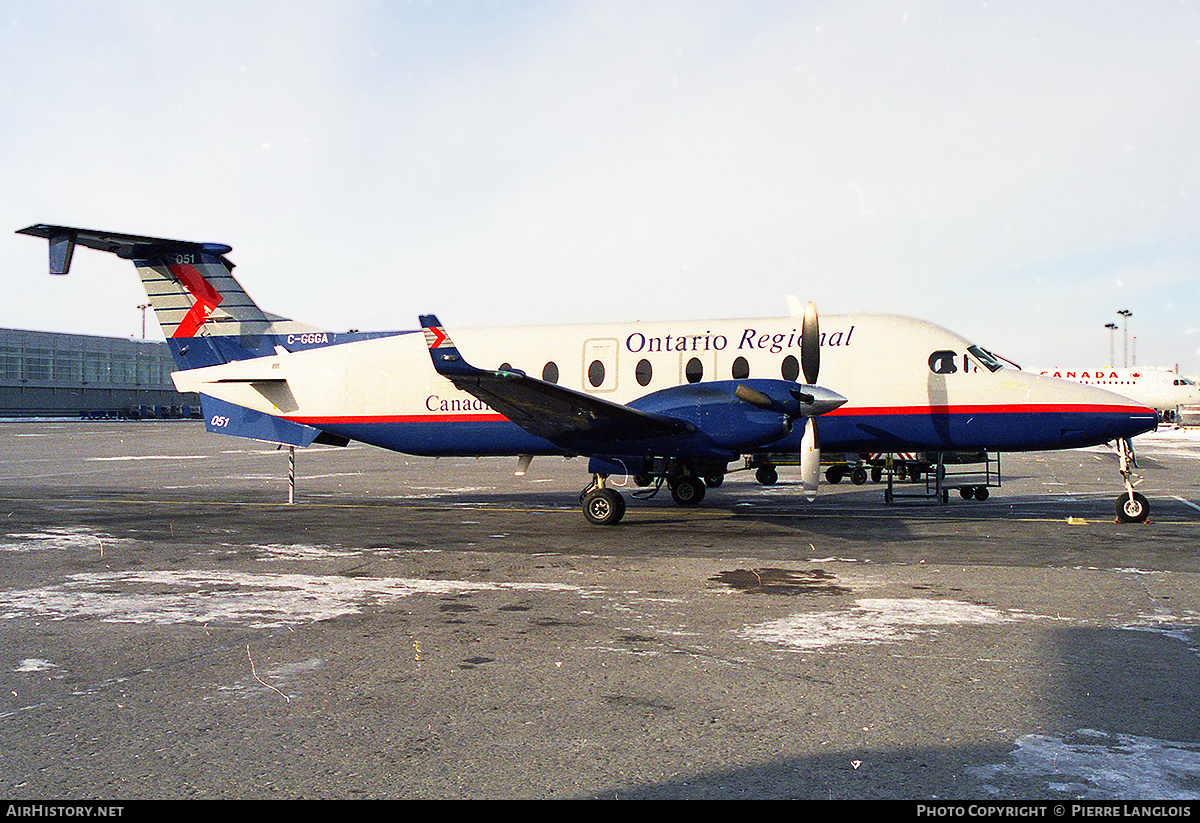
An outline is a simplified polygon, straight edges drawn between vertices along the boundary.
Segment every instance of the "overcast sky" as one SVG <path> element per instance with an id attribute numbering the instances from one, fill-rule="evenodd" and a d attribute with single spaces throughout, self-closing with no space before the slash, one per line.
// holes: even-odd
<path id="1" fill-rule="evenodd" d="M 447 327 L 785 315 L 789 293 L 817 303 L 822 313 L 886 312 L 920 317 L 945 326 L 1023 365 L 1106 366 L 1114 338 L 1104 326 L 1128 308 L 1138 365 L 1166 365 L 1200 376 L 1200 3 L 1172 0 L 1057 2 L 863 2 L 430 0 L 426 2 L 0 1 L 0 326 L 140 337 L 143 294 L 129 263 L 82 249 L 68 278 L 47 275 L 45 242 L 11 233 L 40 222 L 229 244 L 241 283 L 266 309 L 334 330 L 415 328 L 418 313 L 437 312 Z M 1124 357 L 1120 330 L 1115 336 L 1117 366 Z"/>

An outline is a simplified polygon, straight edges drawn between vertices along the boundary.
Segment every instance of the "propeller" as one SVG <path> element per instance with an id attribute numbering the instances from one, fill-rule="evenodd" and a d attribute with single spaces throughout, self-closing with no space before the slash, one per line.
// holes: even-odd
<path id="1" fill-rule="evenodd" d="M 797 416 L 805 417 L 805 427 L 801 440 L 799 459 L 802 482 L 806 496 L 812 501 L 816 496 L 820 469 L 820 442 L 816 418 L 839 407 L 846 402 L 846 398 L 835 392 L 816 385 L 819 376 L 820 354 L 820 337 L 818 316 L 815 304 L 809 302 L 804 311 L 800 343 L 802 371 L 806 385 L 792 389 L 791 393 L 798 405 L 799 413 L 788 411 L 789 420 Z M 773 399 L 763 393 L 744 385 L 739 385 L 735 390 L 735 397 L 763 409 L 781 408 Z"/>
<path id="2" fill-rule="evenodd" d="M 801 442 L 799 459 L 802 483 L 806 497 L 811 501 L 815 499 L 819 482 L 820 462 L 820 445 L 815 416 L 806 416 L 805 427 Z M 807 384 L 815 386 L 819 376 L 820 354 L 820 340 L 818 314 L 814 303 L 808 302 L 805 309 L 801 329 L 801 359 L 803 375 Z"/>

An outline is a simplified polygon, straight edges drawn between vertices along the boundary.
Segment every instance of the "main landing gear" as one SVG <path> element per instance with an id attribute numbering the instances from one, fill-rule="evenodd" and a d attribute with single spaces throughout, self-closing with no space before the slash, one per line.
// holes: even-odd
<path id="1" fill-rule="evenodd" d="M 1135 491 L 1134 487 L 1143 479 L 1132 471 L 1137 465 L 1131 441 L 1127 439 L 1117 440 L 1115 448 L 1120 464 L 1119 469 L 1126 491 L 1116 501 L 1115 506 L 1117 521 L 1123 523 L 1141 523 L 1147 519 L 1149 512 L 1149 503 L 1146 497 Z"/>
<path id="2" fill-rule="evenodd" d="M 625 515 L 626 503 L 622 494 L 607 485 L 608 475 L 594 474 L 591 482 L 580 494 L 580 501 L 584 516 L 591 523 L 597 525 L 617 525 Z M 713 475 L 703 479 L 692 475 L 666 476 L 660 475 L 655 477 L 640 476 L 636 478 L 639 485 L 654 487 L 633 494 L 640 497 L 652 497 L 666 484 L 674 501 L 680 506 L 696 506 L 704 499 L 707 487 L 719 486 L 723 476 Z"/>

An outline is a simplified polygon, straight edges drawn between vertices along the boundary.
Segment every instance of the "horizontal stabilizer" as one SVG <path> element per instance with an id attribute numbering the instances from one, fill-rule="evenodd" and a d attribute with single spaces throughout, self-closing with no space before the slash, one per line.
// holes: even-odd
<path id="1" fill-rule="evenodd" d="M 47 239 L 50 247 L 50 270 L 51 274 L 66 275 L 69 270 L 75 245 L 82 245 L 88 248 L 111 253 L 128 260 L 148 259 L 171 253 L 205 253 L 221 257 L 233 250 L 229 245 L 176 240 L 43 224 L 38 224 L 18 231 L 17 233 Z"/>
<path id="2" fill-rule="evenodd" d="M 311 445 L 323 432 L 318 428 L 290 421 L 202 394 L 201 403 L 207 430 L 216 433 L 241 437 L 264 442 L 303 447 Z"/>

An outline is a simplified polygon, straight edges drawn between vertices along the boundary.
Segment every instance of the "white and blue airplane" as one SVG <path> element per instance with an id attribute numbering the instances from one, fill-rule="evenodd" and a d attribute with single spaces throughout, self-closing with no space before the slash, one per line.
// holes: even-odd
<path id="1" fill-rule="evenodd" d="M 1106 390 L 1015 370 L 981 347 L 931 323 L 896 316 L 852 315 L 825 317 L 820 328 L 812 303 L 800 317 L 454 330 L 453 340 L 435 316 L 421 316 L 419 330 L 345 334 L 314 328 L 261 310 L 232 276 L 231 246 L 36 224 L 18 232 L 49 240 L 51 273 L 67 274 L 77 245 L 115 254 L 134 263 L 179 369 L 172 376 L 179 391 L 199 392 L 208 430 L 291 446 L 357 441 L 396 451 L 424 456 L 517 456 L 522 470 L 535 455 L 588 456 L 592 480 L 581 496 L 582 511 L 591 523 L 613 525 L 625 514 L 625 500 L 607 479 L 632 475 L 641 485 L 667 486 L 677 504 L 695 505 L 737 459 L 757 452 L 798 453 L 803 487 L 809 499 L 816 493 L 822 448 L 839 453 L 1034 451 L 1116 444 L 1125 488 L 1116 505 L 1119 520 L 1142 521 L 1149 514 L 1146 497 L 1134 491 L 1132 437 L 1157 427 L 1156 411 Z"/>

